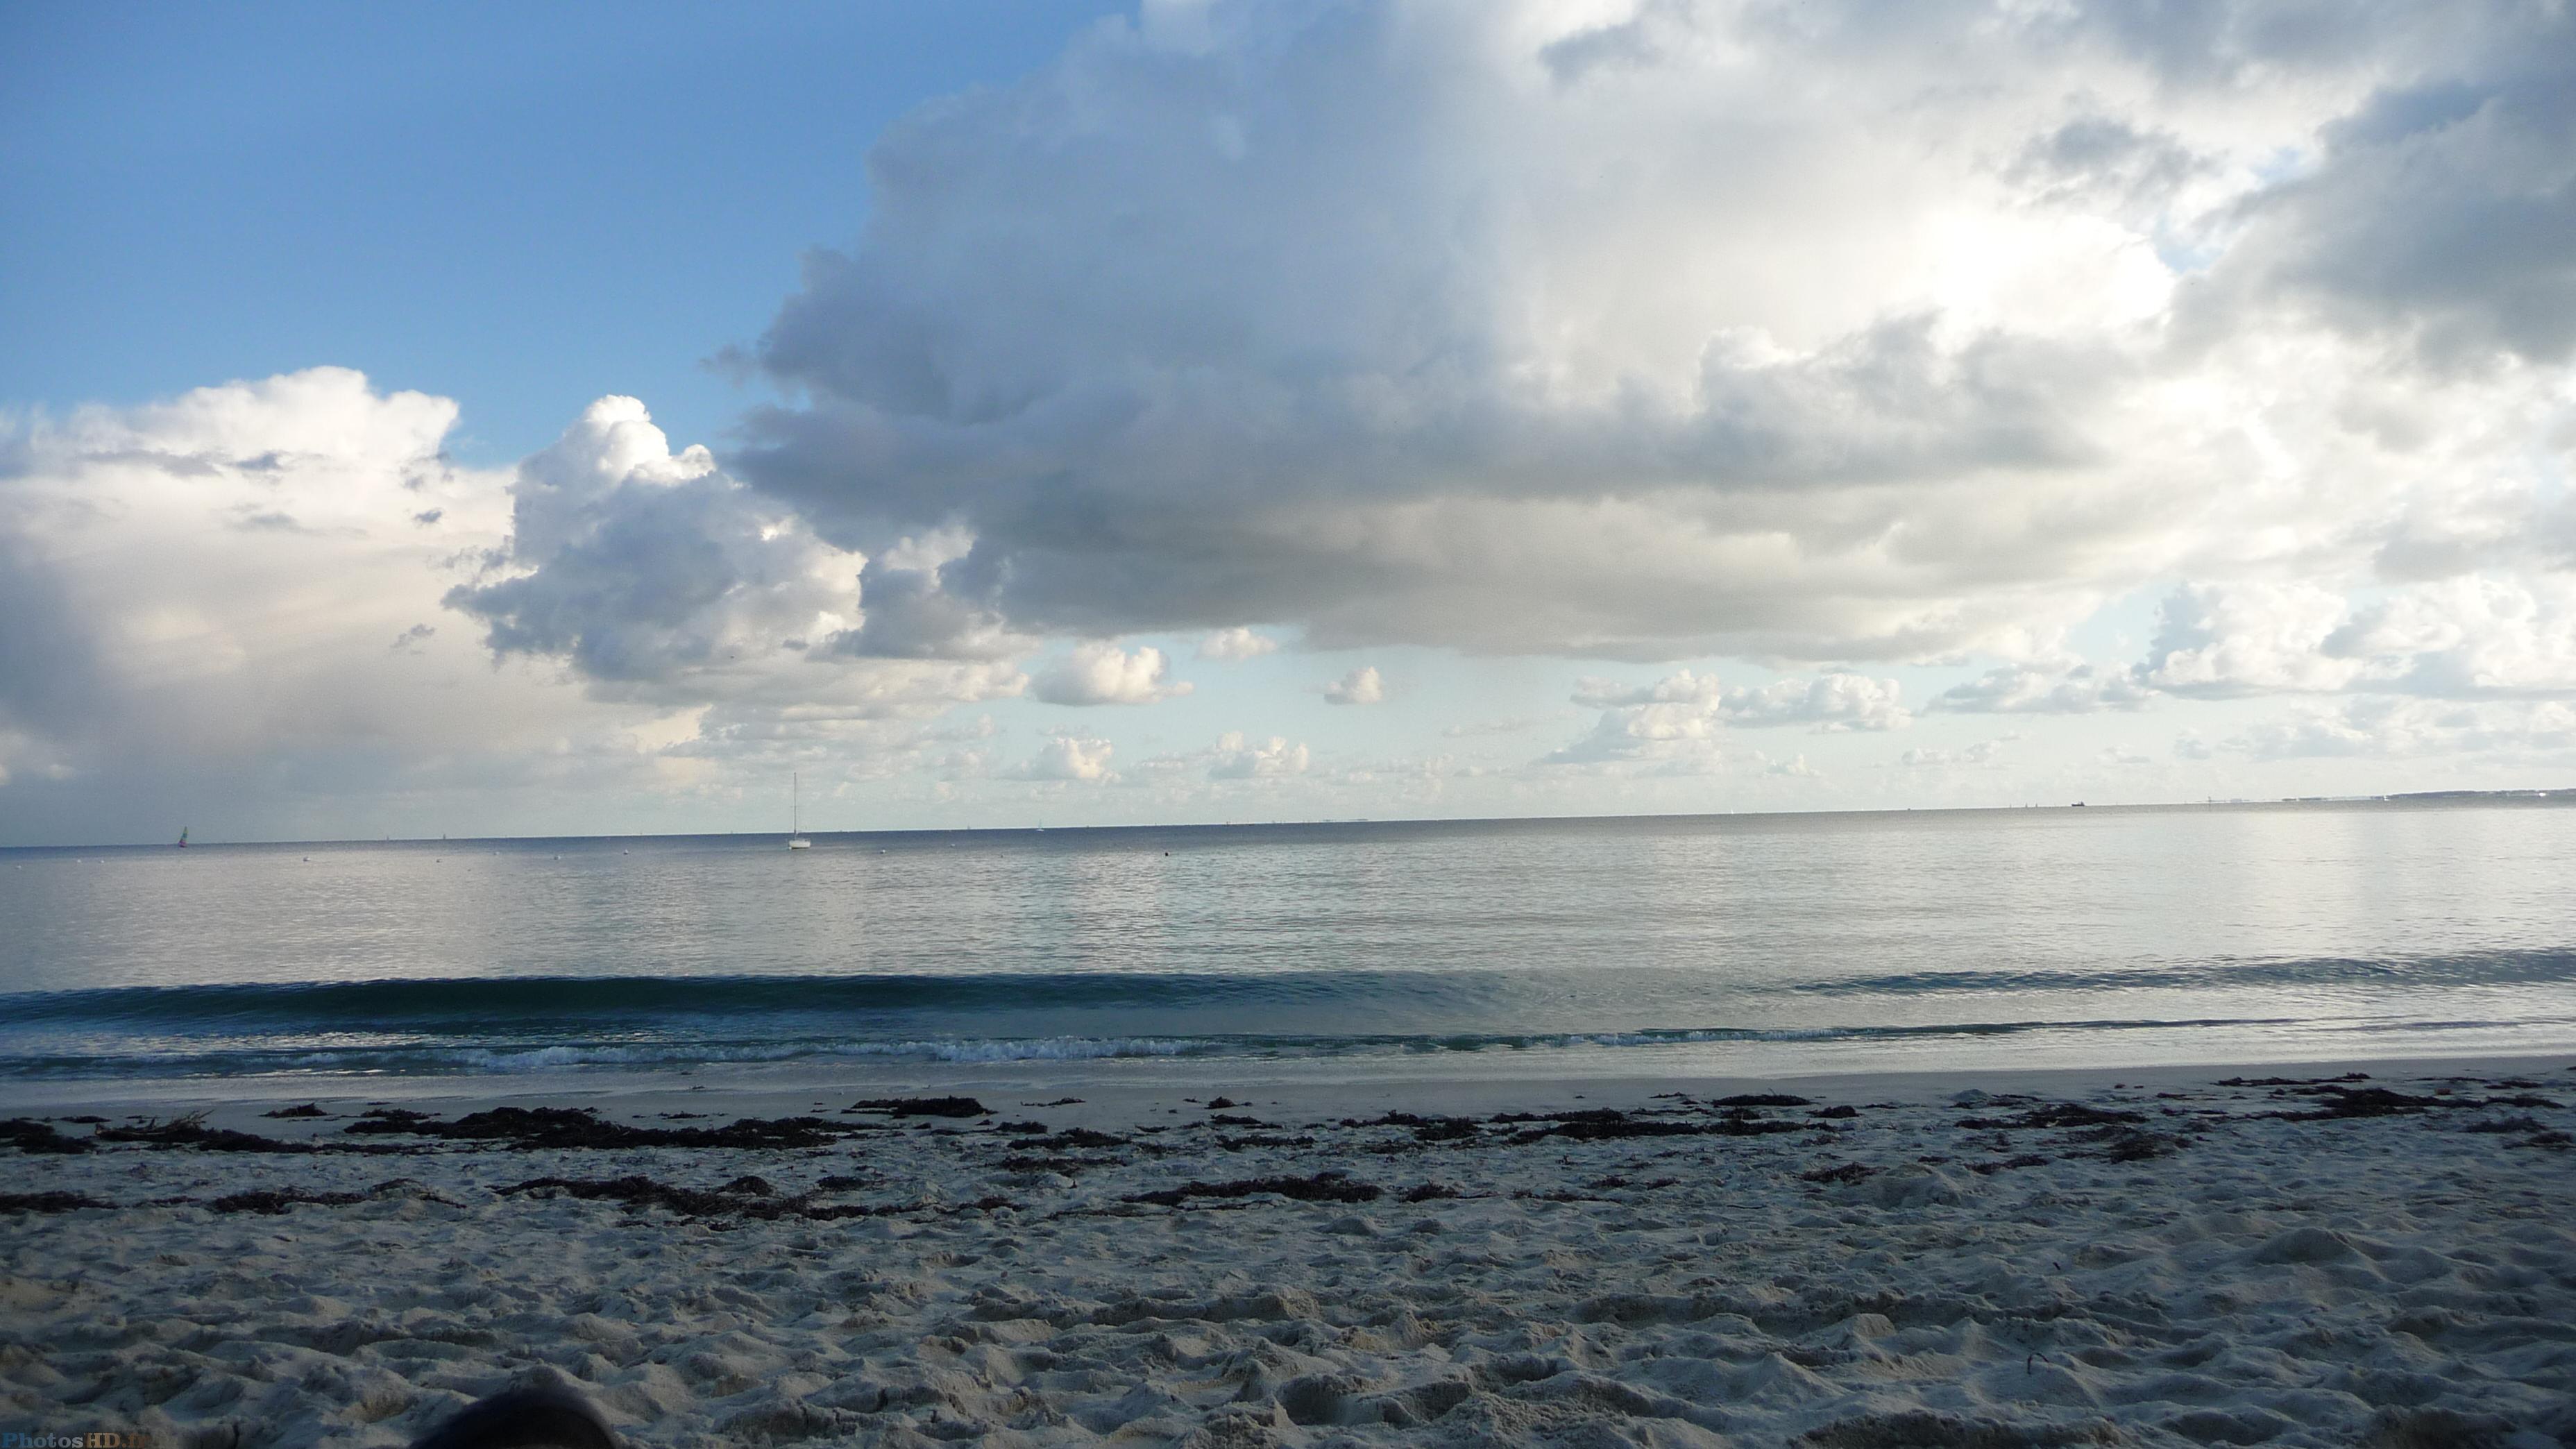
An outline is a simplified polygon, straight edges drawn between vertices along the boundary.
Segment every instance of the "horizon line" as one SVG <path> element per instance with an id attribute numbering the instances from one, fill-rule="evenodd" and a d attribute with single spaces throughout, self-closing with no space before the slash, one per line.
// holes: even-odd
<path id="1" fill-rule="evenodd" d="M 2497 801 L 2576 802 L 2576 786 L 2441 790 L 2317 796 L 2205 798 L 2201 800 L 2029 803 L 2010 805 L 1962 805 L 1610 813 L 1509 816 L 1414 816 L 1111 823 L 1051 826 L 1045 824 L 918 827 L 803 831 L 809 837 L 1075 833 L 1126 831 L 1263 829 L 1378 826 L 1570 824 L 1642 820 L 1751 819 L 1815 816 L 1998 813 L 2085 808 L 2117 811 L 2278 808 L 2284 806 L 2391 804 Z M 773 830 L 727 830 L 417 837 L 358 837 L 191 840 L 186 848 L 517 843 L 555 841 L 724 839 L 784 835 Z M 161 850 L 180 848 L 174 841 L 0 844 L 0 851 Z"/>

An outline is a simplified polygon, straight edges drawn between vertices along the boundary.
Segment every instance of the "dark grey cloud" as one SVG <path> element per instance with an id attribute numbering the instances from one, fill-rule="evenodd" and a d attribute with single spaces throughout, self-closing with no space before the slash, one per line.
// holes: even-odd
<path id="1" fill-rule="evenodd" d="M 1027 652 L 1031 641 L 1009 634 L 990 611 L 944 588 L 939 568 L 900 568 L 881 555 L 869 559 L 859 574 L 860 602 L 866 614 L 859 628 L 834 635 L 829 646 L 834 652 L 856 657 L 913 659 L 996 660 Z"/>
<path id="2" fill-rule="evenodd" d="M 2204 307 L 2223 309 L 2269 304 L 2306 307 L 2346 331 L 2405 338 L 2428 360 L 2443 367 L 2475 366 L 2501 355 L 2552 365 L 2576 357 L 2576 11 L 2531 5 L 2506 11 L 2472 73 L 2436 76 L 2383 90 L 2330 129 L 2316 169 L 2248 201 L 2245 233 L 2211 278 Z"/>
<path id="3" fill-rule="evenodd" d="M 7 517 L 0 514 L 0 732 L 19 730 L 36 736 L 69 735 L 96 723 L 104 684 L 99 666 L 100 646 L 86 618 L 68 594 L 57 571 L 31 540 L 14 535 Z"/>

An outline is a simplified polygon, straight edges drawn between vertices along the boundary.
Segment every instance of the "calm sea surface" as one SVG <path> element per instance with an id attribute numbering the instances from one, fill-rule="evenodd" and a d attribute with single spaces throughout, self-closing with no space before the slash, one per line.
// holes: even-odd
<path id="1" fill-rule="evenodd" d="M 733 1062 L 1123 1062 L 1180 1057 L 1392 1062 L 1463 1075 L 2156 1064 L 2576 1049 L 2576 807 L 2482 802 L 843 835 L 791 855 L 774 836 L 0 851 L 0 1079 L 305 1074 L 565 1073 Z"/>

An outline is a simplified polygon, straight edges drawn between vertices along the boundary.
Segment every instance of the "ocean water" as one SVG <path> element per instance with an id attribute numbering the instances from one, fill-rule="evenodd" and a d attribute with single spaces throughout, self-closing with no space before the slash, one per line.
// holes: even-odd
<path id="1" fill-rule="evenodd" d="M 775 835 L 0 851 L 0 1081 L 299 1075 L 575 1074 L 740 1063 L 1086 1065 L 1105 1073 L 1155 1061 L 1300 1063 L 1298 1070 L 1560 1075 L 2279 1061 L 2576 1050 L 2576 807 L 2493 801 L 826 835 L 794 854 Z"/>

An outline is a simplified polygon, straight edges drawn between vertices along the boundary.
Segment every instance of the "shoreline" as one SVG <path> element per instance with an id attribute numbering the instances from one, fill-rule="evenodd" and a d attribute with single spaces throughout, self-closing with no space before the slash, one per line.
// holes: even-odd
<path id="1" fill-rule="evenodd" d="M 1866 1095 L 1924 1103 L 1967 1089 L 2060 1095 L 2098 1091 L 2119 1084 L 2160 1087 L 2205 1083 L 2229 1076 L 2492 1077 L 2576 1074 L 2576 1049 L 2568 1052 L 2385 1057 L 2291 1058 L 2092 1067 L 2042 1066 L 1999 1068 L 1893 1066 L 1881 1069 L 1770 1073 L 1459 1074 L 1455 1072 L 1349 1071 L 1351 1063 L 1320 1059 L 1124 1059 L 1086 1062 L 890 1063 L 871 1070 L 803 1064 L 714 1064 L 686 1071 L 590 1069 L 545 1073 L 343 1077 L 297 1074 L 213 1078 L 24 1080 L 0 1083 L 0 1115 L 195 1111 L 226 1114 L 285 1103 L 440 1106 L 463 1112 L 506 1104 L 577 1103 L 656 1111 L 720 1101 L 739 1116 L 787 1116 L 839 1095 L 1091 1093 L 1109 1116 L 1131 1103 L 1159 1110 L 1186 1095 L 1248 1093 L 1290 1110 L 1338 1116 L 1431 1104 L 1451 1113 L 1493 1113 L 1557 1105 L 1576 1098 L 1632 1108 L 1659 1092 L 1684 1091 L 1706 1096 L 1793 1090 L 1841 1100 Z"/>
<path id="2" fill-rule="evenodd" d="M 970 1085 L 965 1072 L 900 1093 L 875 1080 L 627 1083 L 612 1091 L 520 1080 L 500 1094 L 282 1091 L 189 1116 L 185 1099 L 65 1105 L 11 1124 L 0 1242 L 0 1397 L 12 1426 L 45 1433 L 137 1429 L 180 1449 L 229 1444 L 401 1446 L 469 1400 L 513 1385 L 564 1383 L 595 1401 L 629 1443 L 1158 1444 L 1204 1449 L 1356 1443 L 1570 1442 L 1667 1446 L 2230 1442 L 2549 1445 L 2576 1433 L 2576 1056 L 2542 1058 L 1716 1079 L 1136 1083 Z"/>

